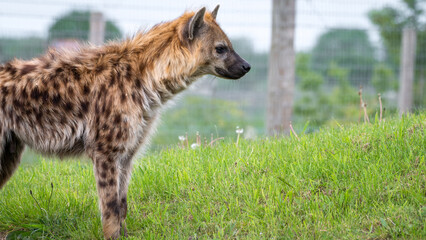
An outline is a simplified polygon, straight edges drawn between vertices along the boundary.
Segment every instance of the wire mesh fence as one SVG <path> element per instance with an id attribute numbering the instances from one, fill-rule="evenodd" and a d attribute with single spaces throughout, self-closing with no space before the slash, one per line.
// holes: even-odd
<path id="1" fill-rule="evenodd" d="M 296 9 L 295 47 L 296 53 L 296 79 L 292 123 L 299 131 L 306 125 L 308 131 L 314 131 L 321 126 L 341 122 L 361 121 L 359 88 L 362 88 L 363 101 L 367 103 L 368 114 L 372 117 L 378 110 L 378 95 L 380 92 L 386 114 L 397 112 L 400 69 L 401 43 L 403 29 L 408 26 L 416 30 L 417 36 L 413 99 L 413 109 L 423 109 L 426 105 L 426 17 L 424 1 L 385 0 L 337 1 L 329 0 L 323 1 L 299 0 Z M 253 138 L 265 134 L 265 122 L 267 101 L 268 55 L 271 38 L 271 1 L 237 0 L 222 2 L 218 17 L 218 22 L 231 39 L 237 52 L 253 66 L 251 72 L 239 81 L 224 80 L 207 75 L 179 97 L 175 104 L 164 112 L 157 134 L 153 141 L 155 147 L 179 142 L 178 136 L 187 134 L 194 139 L 197 131 L 204 138 L 228 136 L 236 137 L 236 127 L 245 128 L 244 137 Z M 160 22 L 174 19 L 187 10 L 196 10 L 203 5 L 212 10 L 218 1 L 143 1 L 129 0 L 115 1 L 101 0 L 77 1 L 55 0 L 2 0 L 0 4 L 0 61 L 4 63 L 14 58 L 30 59 L 41 54 L 49 47 L 73 47 L 88 40 L 90 12 L 102 12 L 106 20 L 105 31 L 105 41 L 130 37 L 137 31 L 147 29 Z"/>

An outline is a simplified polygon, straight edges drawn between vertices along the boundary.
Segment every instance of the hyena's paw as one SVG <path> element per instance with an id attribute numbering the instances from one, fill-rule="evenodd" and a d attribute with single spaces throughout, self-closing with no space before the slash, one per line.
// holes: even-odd
<path id="1" fill-rule="evenodd" d="M 121 235 L 120 232 L 120 225 L 116 224 L 118 225 L 114 225 L 104 226 L 103 228 L 104 238 L 108 240 L 115 240 L 119 239 Z"/>

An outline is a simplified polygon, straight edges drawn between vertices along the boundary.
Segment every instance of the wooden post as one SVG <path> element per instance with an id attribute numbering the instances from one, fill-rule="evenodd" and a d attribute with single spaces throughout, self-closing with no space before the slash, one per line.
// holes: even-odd
<path id="1" fill-rule="evenodd" d="M 99 45 L 103 44 L 105 35 L 105 21 L 102 13 L 100 12 L 92 12 L 90 16 L 90 23 L 89 42 L 90 42 L 95 45 Z"/>
<path id="2" fill-rule="evenodd" d="M 294 42 L 295 20 L 295 0 L 273 0 L 272 21 L 272 35 L 269 61 L 268 80 L 268 99 L 267 122 L 267 131 L 269 135 L 289 134 L 289 127 L 292 114 L 294 90 L 295 86 L 295 59 Z"/>
<path id="3" fill-rule="evenodd" d="M 400 75 L 399 79 L 400 83 L 399 89 L 398 104 L 400 115 L 410 111 L 412 107 L 413 101 L 413 86 L 415 65 L 416 51 L 416 30 L 413 28 L 404 28 L 402 38 L 401 54 L 400 65 Z"/>

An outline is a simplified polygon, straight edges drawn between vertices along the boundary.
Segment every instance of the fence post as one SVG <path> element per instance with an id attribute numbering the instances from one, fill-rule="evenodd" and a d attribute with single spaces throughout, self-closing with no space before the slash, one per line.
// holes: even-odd
<path id="1" fill-rule="evenodd" d="M 268 99 L 267 122 L 267 131 L 269 135 L 289 134 L 289 126 L 292 114 L 295 79 L 295 59 L 294 42 L 295 20 L 295 0 L 273 0 L 272 19 L 272 33 L 270 54 L 269 59 L 268 82 Z"/>
<path id="2" fill-rule="evenodd" d="M 399 81 L 400 83 L 399 89 L 398 104 L 400 115 L 410 111 L 412 107 L 413 101 L 413 86 L 415 65 L 416 51 L 416 30 L 410 27 L 403 29 L 401 50 L 400 71 Z"/>
<path id="3" fill-rule="evenodd" d="M 90 23 L 89 42 L 90 42 L 95 45 L 100 45 L 104 42 L 105 32 L 105 22 L 103 14 L 100 12 L 91 12 L 90 19 Z"/>

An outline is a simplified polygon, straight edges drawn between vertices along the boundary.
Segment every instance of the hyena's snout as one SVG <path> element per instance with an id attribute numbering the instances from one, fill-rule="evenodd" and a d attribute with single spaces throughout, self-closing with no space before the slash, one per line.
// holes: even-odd
<path id="1" fill-rule="evenodd" d="M 234 51 L 233 50 L 230 57 L 227 57 L 229 58 L 225 60 L 225 68 L 222 68 L 216 67 L 216 72 L 222 77 L 230 79 L 238 79 L 242 77 L 251 70 L 251 66 L 247 61 L 242 58 Z"/>

